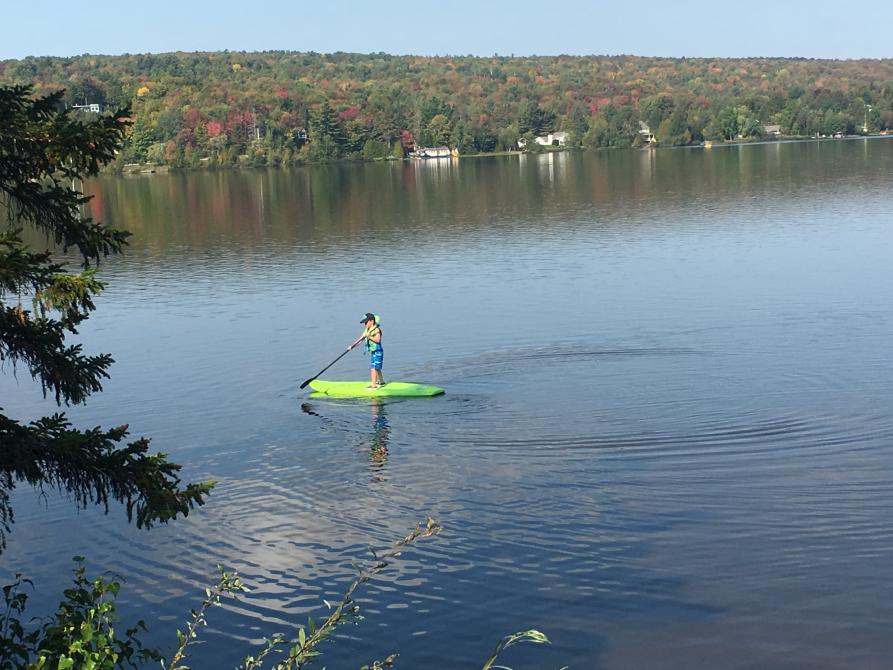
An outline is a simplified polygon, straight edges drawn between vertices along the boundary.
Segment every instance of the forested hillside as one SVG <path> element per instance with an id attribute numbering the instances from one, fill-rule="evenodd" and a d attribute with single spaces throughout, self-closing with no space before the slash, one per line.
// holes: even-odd
<path id="1" fill-rule="evenodd" d="M 640 121 L 649 127 L 660 144 L 671 145 L 761 137 L 767 125 L 777 125 L 785 136 L 874 132 L 893 129 L 893 60 L 838 61 L 805 59 L 679 59 L 632 57 L 430 57 L 282 52 L 245 53 L 220 52 L 114 56 L 44 57 L 0 62 L 0 84 L 32 84 L 37 95 L 65 88 L 66 104 L 99 103 L 104 109 L 130 105 L 134 123 L 118 164 L 149 161 L 179 166 L 247 162 L 258 165 L 314 160 L 400 156 L 413 145 L 447 145 L 469 153 L 516 149 L 518 139 L 557 130 L 568 131 L 572 144 L 593 147 L 627 147 L 642 142 Z"/>

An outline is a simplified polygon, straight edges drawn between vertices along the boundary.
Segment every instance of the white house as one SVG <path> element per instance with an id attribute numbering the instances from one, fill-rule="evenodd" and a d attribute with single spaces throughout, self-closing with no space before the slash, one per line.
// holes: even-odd
<path id="1" fill-rule="evenodd" d="M 101 113 L 101 105 L 97 103 L 90 103 L 82 105 L 72 105 L 72 108 L 84 111 L 84 112 Z"/>
<path id="2" fill-rule="evenodd" d="M 536 144 L 543 146 L 565 146 L 568 140 L 568 133 L 562 131 L 546 134 L 544 135 L 535 137 Z M 524 138 L 519 138 L 516 145 L 522 150 L 526 145 L 526 141 Z"/>
<path id="3" fill-rule="evenodd" d="M 536 143 L 543 146 L 564 146 L 567 142 L 568 133 L 562 131 L 560 132 L 550 133 L 544 136 L 539 136 L 534 139 Z"/>
<path id="4" fill-rule="evenodd" d="M 639 129 L 638 133 L 644 143 L 651 144 L 656 143 L 656 139 L 654 135 L 651 131 L 647 124 L 642 121 L 639 121 L 640 131 Z"/>

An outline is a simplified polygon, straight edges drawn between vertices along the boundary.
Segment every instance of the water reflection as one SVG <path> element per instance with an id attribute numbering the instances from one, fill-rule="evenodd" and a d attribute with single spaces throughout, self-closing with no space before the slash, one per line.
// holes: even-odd
<path id="1" fill-rule="evenodd" d="M 389 454 L 388 445 L 390 434 L 390 428 L 385 407 L 385 402 L 379 398 L 372 398 L 371 406 L 372 416 L 372 430 L 369 437 L 370 449 L 370 458 L 372 466 L 373 478 L 377 481 L 382 479 Z"/>
<path id="2" fill-rule="evenodd" d="M 391 430 L 386 408 L 387 402 L 381 398 L 371 398 L 361 401 L 344 401 L 336 404 L 356 409 L 357 413 L 351 412 L 351 417 L 368 407 L 371 419 L 370 428 L 360 431 L 363 436 L 361 443 L 363 450 L 367 452 L 373 481 L 378 482 L 384 482 L 389 453 L 389 446 Z M 302 412 L 320 419 L 329 427 L 340 431 L 349 430 L 350 421 L 337 422 L 327 415 L 324 409 L 315 404 L 305 402 L 301 404 Z M 320 397 L 313 393 L 312 397 Z"/>
<path id="3" fill-rule="evenodd" d="M 671 210 L 684 210 L 700 203 L 719 209 L 739 206 L 743 198 L 767 201 L 805 197 L 834 191 L 857 179 L 866 184 L 887 183 L 893 157 L 886 140 L 852 142 L 716 147 L 709 151 L 694 149 L 580 153 L 552 153 L 493 158 L 356 165 L 335 165 L 275 170 L 226 171 L 100 179 L 88 183 L 93 217 L 134 231 L 134 244 L 158 251 L 198 245 L 208 249 L 225 245 L 229 251 L 276 253 L 276 247 L 321 252 L 346 243 L 361 244 L 372 234 L 394 248 L 410 248 L 474 231 L 533 232 L 534 224 L 547 221 L 571 230 L 590 225 L 593 220 L 624 228 L 634 221 L 652 223 Z"/>
<path id="4" fill-rule="evenodd" d="M 257 588 L 240 606 L 220 611 L 219 644 L 205 645 L 206 667 L 225 667 L 233 641 L 255 638 L 315 613 L 320 598 L 338 598 L 352 561 L 404 534 L 421 514 L 437 516 L 448 532 L 406 556 L 368 590 L 368 612 L 409 667 L 472 667 L 506 631 L 542 626 L 556 643 L 526 664 L 538 667 L 652 667 L 726 667 L 730 657 L 749 667 L 778 667 L 784 658 L 814 667 L 883 667 L 892 656 L 888 622 L 893 616 L 890 524 L 893 379 L 890 250 L 893 245 L 893 142 L 877 141 L 509 157 L 448 162 L 328 166 L 310 169 L 200 173 L 93 181 L 96 215 L 135 231 L 131 253 L 104 266 L 115 275 L 82 336 L 91 353 L 110 350 L 118 361 L 106 391 L 73 412 L 82 426 L 127 422 L 184 465 L 184 478 L 221 480 L 209 506 L 146 537 L 114 516 L 24 505 L 7 564 L 21 567 L 51 594 L 67 585 L 67 547 L 123 574 L 151 629 L 181 617 L 219 563 L 239 569 Z M 372 298 L 389 323 L 389 377 L 438 383 L 450 392 L 441 400 L 379 403 L 312 398 L 296 411 L 297 385 L 355 333 L 352 314 L 366 311 Z M 352 667 L 380 651 L 366 627 L 339 643 L 328 667 Z M 362 379 L 368 372 L 360 356 L 340 362 L 337 377 Z M 0 387 L 3 408 L 22 402 L 22 387 Z M 475 629 L 475 644 L 457 645 L 453 630 Z"/>

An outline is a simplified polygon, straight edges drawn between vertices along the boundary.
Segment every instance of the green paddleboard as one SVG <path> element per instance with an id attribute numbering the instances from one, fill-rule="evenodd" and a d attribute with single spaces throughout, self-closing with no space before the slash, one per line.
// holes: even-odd
<path id="1" fill-rule="evenodd" d="M 436 386 L 409 382 L 388 382 L 383 386 L 376 389 L 368 389 L 369 381 L 329 381 L 315 378 L 309 385 L 315 392 L 331 396 L 344 397 L 425 397 L 438 395 L 444 393 L 444 389 Z"/>

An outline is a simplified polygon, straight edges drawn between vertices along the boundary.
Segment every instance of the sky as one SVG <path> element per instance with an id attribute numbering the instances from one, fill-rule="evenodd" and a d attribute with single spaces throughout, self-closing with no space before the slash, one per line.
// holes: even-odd
<path id="1" fill-rule="evenodd" d="M 567 0 L 555 4 L 525 0 L 448 0 L 437 2 L 382 0 L 348 2 L 344 0 L 275 0 L 198 2 L 165 0 L 142 2 L 92 0 L 79 2 L 0 0 L 0 59 L 22 58 L 31 55 L 73 56 L 85 53 L 110 54 L 181 51 L 249 51 L 274 50 L 441 55 L 554 55 L 623 54 L 677 57 L 738 57 L 761 56 L 831 58 L 893 58 L 893 40 L 889 39 L 890 4 L 867 0 L 851 4 L 824 0 L 759 3 L 669 0 L 632 2 Z"/>

